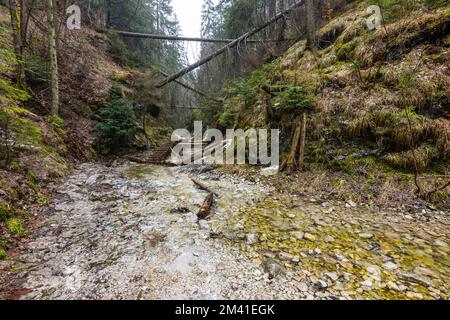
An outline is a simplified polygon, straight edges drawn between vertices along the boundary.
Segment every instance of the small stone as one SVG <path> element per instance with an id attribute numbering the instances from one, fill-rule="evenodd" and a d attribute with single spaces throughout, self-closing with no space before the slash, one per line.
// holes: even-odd
<path id="1" fill-rule="evenodd" d="M 316 281 L 314 282 L 315 286 L 319 288 L 320 289 L 325 289 L 329 286 L 328 285 L 325 281 L 321 280 Z"/>
<path id="2" fill-rule="evenodd" d="M 443 247 L 447 248 L 449 245 L 445 242 L 440 240 L 436 240 L 433 245 L 439 247 Z"/>
<path id="3" fill-rule="evenodd" d="M 325 237 L 325 241 L 330 243 L 335 242 L 335 240 L 331 235 L 330 237 L 329 235 Z"/>
<path id="4" fill-rule="evenodd" d="M 291 235 L 296 238 L 300 240 L 302 240 L 304 238 L 305 234 L 304 232 L 298 231 L 294 231 L 296 232 L 292 232 Z"/>
<path id="5" fill-rule="evenodd" d="M 390 271 L 395 270 L 398 268 L 398 265 L 390 261 L 388 263 L 387 261 L 384 265 L 384 267 L 385 269 Z"/>
<path id="6" fill-rule="evenodd" d="M 315 238 L 317 237 L 309 233 L 305 233 L 304 236 L 305 239 L 312 242 L 316 241 L 317 238 Z"/>
<path id="7" fill-rule="evenodd" d="M 284 260 L 288 260 L 292 261 L 294 258 L 294 256 L 288 253 L 282 252 L 279 255 L 280 259 Z"/>
<path id="8" fill-rule="evenodd" d="M 378 275 L 382 272 L 380 272 L 380 268 L 378 266 L 374 265 L 369 265 L 366 270 L 368 270 L 366 271 L 373 275 Z"/>
<path id="9" fill-rule="evenodd" d="M 303 282 L 297 285 L 297 289 L 301 292 L 307 292 L 308 290 L 309 289 L 307 284 Z"/>
<path id="10" fill-rule="evenodd" d="M 422 294 L 409 291 L 406 294 L 406 296 L 410 299 L 419 299 L 419 300 L 423 299 L 423 295 Z"/>
<path id="11" fill-rule="evenodd" d="M 259 277 L 257 276 L 261 276 L 261 274 L 262 274 L 260 270 L 256 269 L 253 271 L 253 275 Z"/>
<path id="12" fill-rule="evenodd" d="M 420 267 L 418 267 L 414 268 L 414 273 L 419 275 L 422 276 L 434 278 L 436 279 L 439 278 L 439 274 L 436 272 L 427 268 L 418 266 Z"/>
<path id="13" fill-rule="evenodd" d="M 367 280 L 363 282 L 362 281 L 361 285 L 368 288 L 372 288 L 373 286 L 373 284 L 371 280 Z"/>
<path id="14" fill-rule="evenodd" d="M 371 233 L 360 233 L 359 235 L 360 237 L 365 239 L 369 239 L 373 238 L 374 235 Z"/>
<path id="15" fill-rule="evenodd" d="M 276 277 L 282 273 L 283 272 L 283 268 L 279 263 L 274 260 L 270 258 L 265 258 L 262 265 L 265 272 L 269 275 L 269 279 L 272 279 Z"/>
<path id="16" fill-rule="evenodd" d="M 255 234 L 248 234 L 246 238 L 247 238 L 247 243 L 248 245 L 252 245 L 257 242 L 257 235 Z"/>
<path id="17" fill-rule="evenodd" d="M 402 273 L 401 276 L 402 279 L 407 281 L 410 282 L 416 283 L 425 287 L 429 287 L 433 285 L 432 284 L 431 282 L 428 278 L 412 273 Z"/>
<path id="18" fill-rule="evenodd" d="M 338 280 L 339 276 L 336 272 L 325 272 L 327 273 L 323 273 L 332 280 L 334 281 Z"/>
<path id="19" fill-rule="evenodd" d="M 391 281 L 392 282 L 388 282 L 387 285 L 388 288 L 393 290 L 400 291 L 400 290 L 399 286 L 395 283 Z"/>
<path id="20" fill-rule="evenodd" d="M 349 208 L 354 208 L 358 205 L 356 203 L 351 200 L 347 202 L 346 206 Z"/>
<path id="21" fill-rule="evenodd" d="M 314 250 L 314 252 L 315 254 L 320 255 L 322 253 L 321 249 L 317 248 Z"/>

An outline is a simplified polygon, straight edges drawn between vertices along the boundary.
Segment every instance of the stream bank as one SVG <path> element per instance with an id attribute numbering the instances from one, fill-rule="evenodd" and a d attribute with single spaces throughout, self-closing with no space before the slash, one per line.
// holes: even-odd
<path id="1" fill-rule="evenodd" d="M 277 192 L 274 188 L 258 181 L 250 181 L 206 167 L 184 167 L 172 168 L 119 161 L 109 166 L 91 163 L 80 165 L 59 189 L 44 219 L 30 235 L 30 240 L 11 261 L 2 262 L 1 269 L 14 275 L 15 283 L 20 283 L 20 289 L 16 290 L 14 298 L 27 299 L 377 299 L 382 298 L 415 299 L 449 299 L 449 221 L 446 213 L 422 220 L 399 213 L 379 212 L 337 206 L 331 203 L 317 201 L 313 203 L 301 197 Z M 213 215 L 208 220 L 197 223 L 196 214 L 207 193 L 196 188 L 190 178 L 198 178 L 219 194 Z M 11 281 L 0 284 L 6 290 Z"/>

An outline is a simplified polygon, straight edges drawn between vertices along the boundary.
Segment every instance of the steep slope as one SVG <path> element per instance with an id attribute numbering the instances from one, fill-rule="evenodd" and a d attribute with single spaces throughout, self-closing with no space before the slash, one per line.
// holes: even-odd
<path id="1" fill-rule="evenodd" d="M 444 184 L 449 169 L 450 149 L 450 74 L 449 69 L 450 51 L 450 11 L 446 2 L 420 1 L 394 1 L 381 7 L 386 24 L 378 30 L 370 31 L 367 26 L 367 2 L 355 1 L 318 31 L 320 47 L 313 52 L 306 49 L 306 41 L 301 41 L 292 46 L 285 55 L 274 63 L 254 72 L 250 78 L 233 83 L 227 89 L 229 97 L 225 111 L 219 119 L 219 123 L 243 128 L 262 127 L 281 128 L 284 155 L 289 150 L 293 130 L 301 110 L 289 107 L 279 100 L 280 93 L 293 91 L 297 88 L 303 88 L 315 99 L 314 112 L 309 113 L 306 160 L 309 171 L 301 175 L 313 175 L 304 181 L 321 180 L 314 190 L 357 201 L 372 200 L 380 202 L 412 198 L 416 188 L 412 172 L 425 173 L 418 182 L 423 190 L 431 190 Z M 434 194 L 435 200 L 449 206 L 447 189 Z M 296 189 L 313 190 L 307 185 L 301 183 Z M 402 10 L 409 11 L 407 15 Z"/>
<path id="2" fill-rule="evenodd" d="M 60 100 L 60 116 L 49 116 L 50 103 L 47 37 L 42 24 L 35 19 L 30 24 L 30 32 L 25 60 L 21 62 L 15 60 L 9 21 L 9 12 L 5 7 L 0 6 L 0 183 L 0 260 L 5 257 L 7 249 L 12 248 L 26 233 L 26 222 L 30 220 L 30 212 L 38 212 L 48 204 L 50 191 L 54 183 L 69 173 L 72 166 L 76 162 L 96 159 L 98 139 L 95 125 L 97 111 L 103 107 L 111 94 L 113 87 L 120 87 L 123 98 L 132 101 L 129 105 L 157 109 L 154 113 L 155 117 L 159 116 L 159 103 L 161 93 L 153 88 L 153 82 L 160 80 L 151 73 L 122 67 L 114 60 L 114 45 L 118 45 L 106 35 L 95 32 L 87 28 L 79 31 L 68 31 L 61 28 L 59 52 Z M 147 119 L 147 135 L 155 145 L 168 134 L 167 125 L 162 119 L 157 126 L 163 128 L 154 130 L 150 129 L 150 125 L 156 125 L 157 119 L 150 116 Z M 16 87 L 13 74 L 16 63 L 24 63 L 27 79 L 27 86 L 23 91 Z M 141 129 L 133 140 L 137 147 L 146 145 L 146 141 Z"/>

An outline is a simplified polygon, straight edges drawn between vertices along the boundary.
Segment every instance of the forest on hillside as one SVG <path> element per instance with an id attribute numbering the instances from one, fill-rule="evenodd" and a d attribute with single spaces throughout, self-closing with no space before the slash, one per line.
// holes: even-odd
<path id="1" fill-rule="evenodd" d="M 449 299 L 450 143 L 450 6 L 448 0 L 202 0 L 198 35 L 185 35 L 176 10 L 179 4 L 171 0 L 0 0 L 0 299 L 358 299 Z"/>

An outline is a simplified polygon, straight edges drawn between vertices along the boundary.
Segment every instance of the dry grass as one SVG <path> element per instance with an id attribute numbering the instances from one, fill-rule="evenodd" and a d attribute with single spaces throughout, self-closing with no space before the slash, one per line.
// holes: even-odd
<path id="1" fill-rule="evenodd" d="M 436 158 L 436 149 L 429 145 L 423 145 L 413 150 L 409 150 L 404 152 L 394 153 L 389 154 L 384 157 L 384 160 L 391 165 L 399 168 L 407 170 L 411 170 L 411 168 L 417 168 L 417 171 L 421 172 L 430 164 L 432 160 Z"/>

